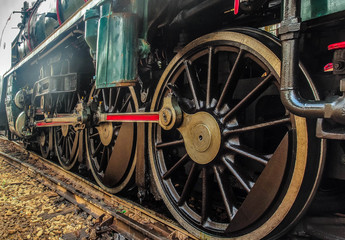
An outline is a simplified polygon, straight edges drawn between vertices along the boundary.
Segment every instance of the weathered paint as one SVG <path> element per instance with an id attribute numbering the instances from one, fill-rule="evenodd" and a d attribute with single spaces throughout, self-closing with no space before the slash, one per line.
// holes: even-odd
<path id="1" fill-rule="evenodd" d="M 121 86 L 133 86 L 137 81 L 137 53 L 138 49 L 137 38 L 137 16 L 131 12 L 117 12 L 116 6 L 113 6 L 111 1 L 106 0 L 102 2 L 100 7 L 101 17 L 99 21 L 98 28 L 97 53 L 97 62 L 96 85 L 97 88 L 105 88 Z M 119 11 L 124 9 L 118 9 Z"/>
<path id="2" fill-rule="evenodd" d="M 303 21 L 305 21 L 328 15 L 334 13 L 338 12 L 343 11 L 345 10 L 345 1 L 343 0 L 301 0 L 301 17 Z"/>
<path id="3" fill-rule="evenodd" d="M 18 116 L 20 112 L 20 108 L 19 110 L 18 107 L 15 106 L 13 99 L 14 95 L 18 90 L 13 83 L 14 83 L 15 80 L 13 79 L 15 78 L 14 74 L 13 74 L 9 76 L 7 80 L 7 88 L 5 104 L 6 108 L 7 119 L 9 128 L 12 131 L 10 132 L 15 132 L 18 136 L 19 134 L 15 128 L 15 123 Z"/>
<path id="4" fill-rule="evenodd" d="M 6 112 L 5 111 L 5 105 L 4 101 L 6 96 L 6 93 L 7 81 L 4 81 L 7 79 L 4 79 L 1 75 L 0 77 L 0 116 L 5 116 Z M 0 129 L 2 129 L 6 128 L 7 124 L 7 119 L 4 117 L 0 117 Z"/>
<path id="5" fill-rule="evenodd" d="M 97 44 L 97 36 L 99 16 L 99 9 L 97 8 L 93 8 L 88 10 L 87 10 L 84 16 L 85 26 L 85 40 L 89 46 L 92 52 L 96 52 Z"/>

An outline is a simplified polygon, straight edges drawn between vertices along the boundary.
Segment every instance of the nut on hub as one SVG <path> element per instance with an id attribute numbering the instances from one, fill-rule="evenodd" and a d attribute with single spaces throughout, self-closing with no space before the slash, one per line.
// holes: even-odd
<path id="1" fill-rule="evenodd" d="M 179 106 L 176 99 L 172 96 L 169 94 L 168 96 L 163 99 L 163 106 L 161 110 L 159 112 L 159 123 L 161 127 L 165 130 L 170 130 L 175 127 L 177 127 L 181 124 L 182 120 L 182 111 Z"/>

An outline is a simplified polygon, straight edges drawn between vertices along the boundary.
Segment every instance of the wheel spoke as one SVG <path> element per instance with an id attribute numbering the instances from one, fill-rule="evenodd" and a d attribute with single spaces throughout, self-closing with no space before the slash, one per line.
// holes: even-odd
<path id="1" fill-rule="evenodd" d="M 59 137 L 58 142 L 58 146 L 60 146 L 63 139 L 63 135 L 61 133 L 61 135 L 57 137 Z"/>
<path id="2" fill-rule="evenodd" d="M 132 96 L 130 95 L 129 95 L 121 108 L 120 111 L 121 112 L 125 111 L 125 110 L 127 107 L 129 103 Z"/>
<path id="3" fill-rule="evenodd" d="M 181 139 L 179 140 L 178 140 L 170 142 L 164 143 L 160 143 L 156 144 L 156 148 L 158 149 L 171 146 L 183 144 L 185 142 L 183 141 L 185 140 Z"/>
<path id="4" fill-rule="evenodd" d="M 213 51 L 213 47 L 209 47 L 208 63 L 207 80 L 206 100 L 206 108 L 210 108 L 211 94 L 211 85 L 212 67 L 212 63 Z"/>
<path id="5" fill-rule="evenodd" d="M 99 133 L 97 132 L 95 133 L 91 135 L 90 134 L 90 138 L 95 138 L 93 137 L 99 136 Z"/>
<path id="6" fill-rule="evenodd" d="M 272 76 L 273 76 L 271 72 L 265 79 L 261 82 L 245 97 L 234 107 L 226 114 L 223 120 L 223 122 L 225 122 L 230 118 L 240 109 L 247 106 L 254 100 L 263 92 L 266 90 L 269 85 L 268 83 L 270 82 Z"/>
<path id="7" fill-rule="evenodd" d="M 65 148 L 66 140 L 63 136 L 62 141 L 62 142 L 61 148 L 62 154 Z"/>
<path id="8" fill-rule="evenodd" d="M 71 139 L 68 139 L 67 143 L 68 141 L 68 152 L 70 153 L 69 156 L 71 159 L 72 157 L 72 146 Z"/>
<path id="9" fill-rule="evenodd" d="M 71 151 L 71 155 L 74 156 L 75 156 L 77 149 L 79 137 L 79 134 L 75 135 L 75 136 L 73 140 L 73 146 Z"/>
<path id="10" fill-rule="evenodd" d="M 241 49 L 240 50 L 237 56 L 234 64 L 232 68 L 224 86 L 224 88 L 221 94 L 218 102 L 216 106 L 216 111 L 217 113 L 220 109 L 222 105 L 224 99 L 232 81 L 233 77 L 235 73 L 239 63 L 244 51 L 245 50 Z M 236 85 L 234 82 L 233 85 Z"/>
<path id="11" fill-rule="evenodd" d="M 122 88 L 117 88 L 117 92 L 115 100 L 112 111 L 110 112 L 114 112 L 114 110 L 115 110 L 119 100 L 121 89 Z"/>
<path id="12" fill-rule="evenodd" d="M 190 195 L 197 180 L 199 173 L 198 168 L 196 163 L 193 163 L 190 171 L 186 182 L 184 187 L 180 198 L 178 202 L 178 205 L 181 206 L 184 204 Z"/>
<path id="13" fill-rule="evenodd" d="M 102 89 L 102 93 L 104 106 L 104 110 L 107 112 L 109 110 L 109 106 L 107 100 L 105 89 Z"/>
<path id="14" fill-rule="evenodd" d="M 182 166 L 187 162 L 188 162 L 189 158 L 187 152 L 182 158 L 177 161 L 173 167 L 172 167 L 163 175 L 163 179 L 167 180 L 167 179 L 171 178 L 172 173 L 174 173 L 178 168 Z"/>
<path id="15" fill-rule="evenodd" d="M 71 134 L 67 134 L 69 135 L 67 136 L 68 142 L 73 142 L 73 140 Z"/>
<path id="16" fill-rule="evenodd" d="M 108 100 L 109 106 L 109 111 L 110 113 L 113 107 L 112 103 L 113 101 L 112 102 L 113 94 L 113 88 L 110 88 L 109 91 L 109 102 Z"/>
<path id="17" fill-rule="evenodd" d="M 205 223 L 209 214 L 210 204 L 210 194 L 211 194 L 209 185 L 212 178 L 210 176 L 207 172 L 207 168 L 205 166 L 202 170 L 202 201 L 201 224 Z"/>
<path id="18" fill-rule="evenodd" d="M 249 193 L 251 189 L 254 184 L 249 182 L 250 181 L 245 180 L 244 178 L 231 161 L 225 158 L 222 159 L 222 160 L 224 164 L 228 169 L 235 177 L 245 190 Z"/>
<path id="19" fill-rule="evenodd" d="M 69 139 L 65 138 L 65 147 L 64 152 L 65 150 L 65 156 L 67 162 L 68 160 L 67 159 L 69 158 L 68 149 L 68 140 Z"/>
<path id="20" fill-rule="evenodd" d="M 225 130 L 224 135 L 227 136 L 234 134 L 243 133 L 245 133 L 249 131 L 253 131 L 266 128 L 280 125 L 284 125 L 290 123 L 290 118 L 281 118 L 283 119 L 269 121 L 261 123 L 243 127 L 241 127 L 229 130 Z"/>
<path id="21" fill-rule="evenodd" d="M 92 155 L 93 158 L 96 157 L 96 156 L 99 152 L 101 149 L 102 143 L 100 142 L 96 148 L 95 151 Z"/>
<path id="22" fill-rule="evenodd" d="M 264 165 L 266 165 L 268 161 L 268 159 L 261 155 L 257 153 L 256 153 L 252 150 L 245 148 L 247 147 L 241 146 L 242 147 L 235 145 L 230 144 L 226 145 L 226 148 L 238 154 L 256 161 Z"/>
<path id="23" fill-rule="evenodd" d="M 105 160 L 103 159 L 105 159 L 107 154 L 106 151 L 106 146 L 103 146 L 102 153 L 101 152 L 100 166 L 100 170 L 103 169 L 104 169 Z"/>
<path id="24" fill-rule="evenodd" d="M 199 100 L 198 99 L 196 93 L 195 84 L 196 86 L 196 81 L 194 76 L 190 67 L 190 63 L 186 60 L 185 59 L 184 63 L 186 71 L 187 77 L 189 83 L 190 89 L 192 93 L 196 109 L 199 110 L 200 108 Z"/>
<path id="25" fill-rule="evenodd" d="M 233 220 L 234 215 L 232 211 L 232 207 L 230 204 L 230 199 L 226 191 L 220 175 L 218 168 L 215 166 L 213 166 L 214 174 L 215 174 L 218 185 L 224 204 L 226 211 L 231 222 L 232 218 Z"/>
<path id="26" fill-rule="evenodd" d="M 70 133 L 75 135 L 76 133 L 76 131 L 71 127 L 69 127 L 68 131 L 70 131 Z"/>

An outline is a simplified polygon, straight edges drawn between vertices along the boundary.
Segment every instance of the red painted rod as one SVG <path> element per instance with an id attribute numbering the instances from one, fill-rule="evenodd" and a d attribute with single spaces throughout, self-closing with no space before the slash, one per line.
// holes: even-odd
<path id="1" fill-rule="evenodd" d="M 73 124 L 70 122 L 52 122 L 48 123 L 44 122 L 37 122 L 36 125 L 38 127 L 54 126 L 66 125 Z"/>
<path id="2" fill-rule="evenodd" d="M 126 114 L 107 115 L 106 117 L 106 121 L 115 121 L 122 122 L 120 121 L 135 122 L 159 122 L 159 114 L 130 114 Z"/>

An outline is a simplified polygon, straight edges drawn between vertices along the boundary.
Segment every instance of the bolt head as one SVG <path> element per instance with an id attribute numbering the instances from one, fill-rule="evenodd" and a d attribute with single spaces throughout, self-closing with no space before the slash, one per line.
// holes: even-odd
<path id="1" fill-rule="evenodd" d="M 171 123 L 172 119 L 172 113 L 170 109 L 166 108 L 164 108 L 160 113 L 160 119 L 161 123 L 165 126 L 167 126 Z"/>

